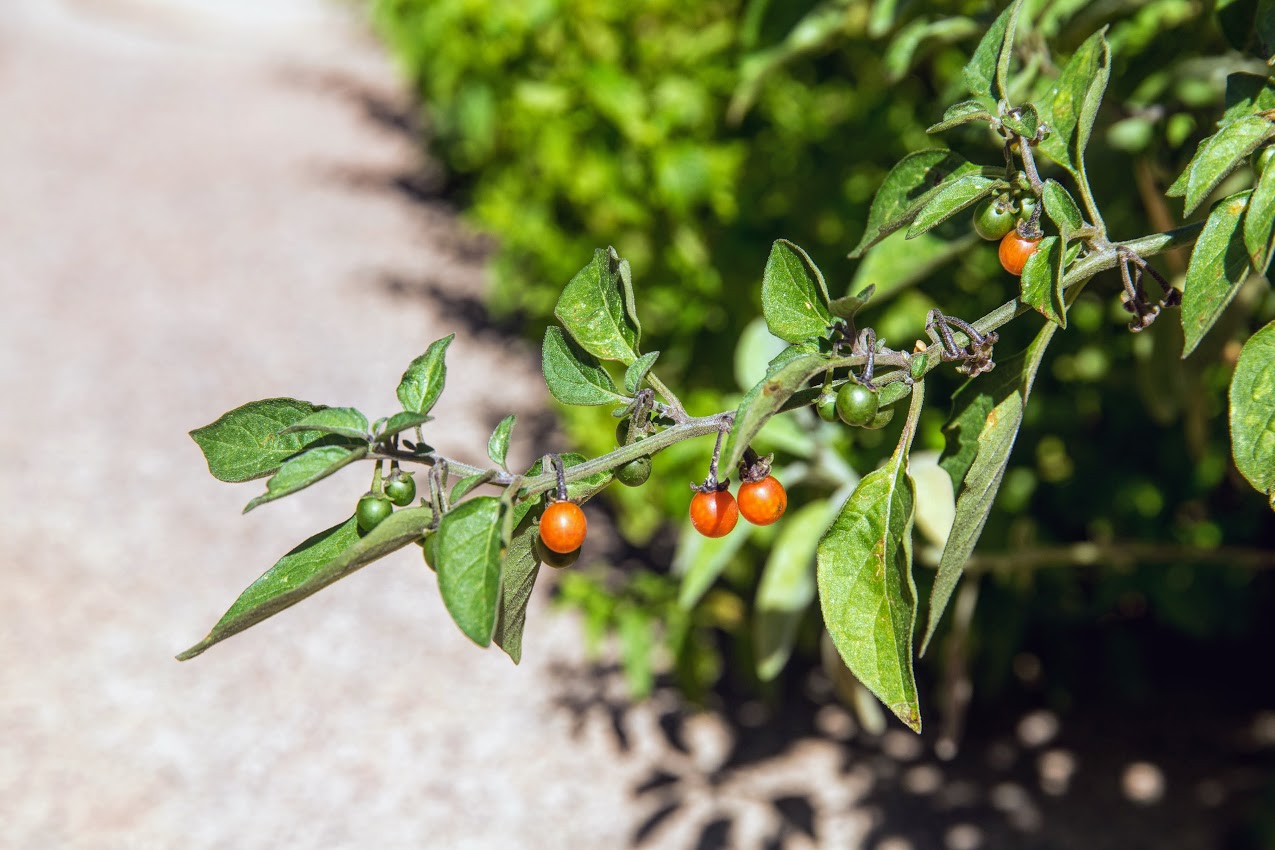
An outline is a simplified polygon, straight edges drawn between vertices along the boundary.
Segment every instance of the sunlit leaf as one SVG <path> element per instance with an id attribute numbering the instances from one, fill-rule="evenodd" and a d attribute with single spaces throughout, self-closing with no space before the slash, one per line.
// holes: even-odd
<path id="1" fill-rule="evenodd" d="M 1237 468 L 1254 487 L 1269 498 L 1271 506 L 1275 510 L 1275 321 L 1264 326 L 1248 340 L 1241 351 L 1231 382 L 1229 394 L 1231 435 L 1233 455 Z"/>
<path id="2" fill-rule="evenodd" d="M 1021 6 L 1021 0 L 1014 0 L 997 18 L 987 30 L 963 71 L 964 80 L 970 93 L 993 104 L 1002 99 L 1007 99 L 1007 80 L 1018 13 Z"/>
<path id="3" fill-rule="evenodd" d="M 624 378 L 625 391 L 631 395 L 635 395 L 642 387 L 643 383 L 659 355 L 660 351 L 654 351 L 643 355 L 627 368 Z"/>
<path id="4" fill-rule="evenodd" d="M 221 481 L 237 483 L 255 479 L 274 473 L 284 461 L 323 437 L 320 432 L 296 433 L 281 433 L 285 428 L 324 408 L 307 402 L 289 398 L 276 398 L 251 402 L 224 414 L 211 424 L 191 431 L 190 435 L 203 452 L 211 474 Z"/>
<path id="5" fill-rule="evenodd" d="M 444 389 L 447 371 L 445 361 L 446 350 L 456 335 L 452 334 L 433 342 L 422 355 L 413 360 L 403 375 L 397 390 L 397 395 L 405 410 L 424 414 L 430 411 Z"/>
<path id="6" fill-rule="evenodd" d="M 773 335 L 792 343 L 826 335 L 831 322 L 827 306 L 829 298 L 822 274 L 802 249 L 790 242 L 781 239 L 774 242 L 764 270 L 762 286 L 762 303 L 768 329 Z"/>
<path id="7" fill-rule="evenodd" d="M 630 314 L 627 302 L 631 301 L 631 288 L 622 275 L 622 263 L 614 251 L 597 249 L 591 262 L 577 273 L 562 291 L 554 311 L 555 315 L 581 348 L 600 359 L 621 361 L 627 365 L 637 359 L 638 328 Z"/>
<path id="8" fill-rule="evenodd" d="M 280 433 L 290 433 L 310 431 L 317 431 L 322 433 L 345 437 L 355 440 L 369 440 L 369 424 L 367 418 L 356 409 L 347 407 L 332 407 L 319 409 L 293 424 L 281 429 Z"/>
<path id="9" fill-rule="evenodd" d="M 1081 173 L 1083 164 L 1082 152 L 1087 143 L 1094 119 L 1110 73 L 1110 53 L 1105 37 L 1105 27 L 1089 37 L 1074 53 L 1045 97 L 1036 103 L 1042 118 L 1051 129 L 1051 134 L 1038 144 L 1038 148 L 1056 162 L 1075 173 Z"/>
<path id="10" fill-rule="evenodd" d="M 953 410 L 945 429 L 948 439 L 939 464 L 950 476 L 957 495 L 955 518 L 942 555 L 931 594 L 926 629 L 921 648 L 924 654 L 966 563 L 977 542 L 993 504 L 1022 421 L 1024 409 L 1046 349 L 1059 325 L 1049 321 L 1024 352 L 998 365 L 992 373 L 968 380 L 953 397 Z"/>
<path id="11" fill-rule="evenodd" d="M 1202 143 L 1187 168 L 1188 175 L 1186 185 L 1184 215 L 1190 215 L 1213 191 L 1217 186 L 1255 150 L 1275 133 L 1275 124 L 1264 117 L 1255 115 L 1242 118 L 1228 125 Z"/>
<path id="12" fill-rule="evenodd" d="M 1275 226 L 1275 168 L 1268 167 L 1264 170 L 1255 187 L 1251 196 L 1244 216 L 1243 227 L 1244 242 L 1254 270 L 1260 274 L 1265 274 L 1271 259 L 1271 251 L 1272 231 Z"/>
<path id="13" fill-rule="evenodd" d="M 580 405 L 627 404 L 629 400 L 618 392 L 612 379 L 596 358 L 569 339 L 560 328 L 551 325 L 546 330 L 542 348 L 542 372 L 551 395 L 562 404 Z"/>
<path id="14" fill-rule="evenodd" d="M 494 632 L 500 599 L 502 558 L 500 532 L 502 504 L 497 497 L 481 496 L 462 503 L 443 515 L 437 531 L 439 536 L 436 566 L 440 593 L 448 611 L 463 633 L 480 646 L 489 646 Z"/>
<path id="15" fill-rule="evenodd" d="M 1063 247 L 1059 237 L 1049 236 L 1042 239 L 1036 252 L 1028 258 L 1021 275 L 1021 299 L 1046 318 L 1064 328 L 1067 322 L 1066 307 L 1063 297 L 1061 269 L 1062 265 Z"/>
<path id="16" fill-rule="evenodd" d="M 997 190 L 1007 188 L 1004 182 L 990 179 L 979 174 L 970 174 L 945 184 L 917 214 L 907 235 L 910 240 L 933 228 Z"/>
<path id="17" fill-rule="evenodd" d="M 766 377 L 745 394 L 736 411 L 734 422 L 722 453 L 720 469 L 725 470 L 735 469 L 749 445 L 768 419 L 780 410 L 785 402 L 811 379 L 827 370 L 827 358 L 821 354 L 801 354 L 777 367 L 771 367 Z"/>
<path id="18" fill-rule="evenodd" d="M 946 149 L 928 149 L 907 154 L 888 174 L 873 199 L 863 237 L 849 256 L 857 259 L 869 248 L 893 232 L 907 226 L 944 183 L 981 170 L 960 156 Z"/>
<path id="19" fill-rule="evenodd" d="M 1192 352 L 1212 327 L 1238 291 L 1251 269 L 1249 255 L 1244 241 L 1242 223 L 1251 192 L 1245 191 L 1227 197 L 1215 205 L 1193 248 L 1186 275 L 1182 297 L 1181 320 L 1185 336 L 1183 359 Z"/>
<path id="20" fill-rule="evenodd" d="M 368 454 L 367 444 L 359 446 L 329 445 L 313 447 L 283 463 L 278 470 L 267 482 L 267 492 L 250 500 L 242 512 L 246 513 L 258 506 L 298 492 L 335 473 L 345 466 L 361 459 Z"/>
<path id="21" fill-rule="evenodd" d="M 909 727 L 920 733 L 921 723 L 912 659 L 912 644 L 916 613 L 916 591 L 912 576 L 912 532 L 915 492 L 907 470 L 907 459 L 923 399 L 919 383 L 896 451 L 884 466 L 864 476 L 820 541 L 817 552 L 817 582 L 824 623 L 844 662 L 857 679 Z"/>

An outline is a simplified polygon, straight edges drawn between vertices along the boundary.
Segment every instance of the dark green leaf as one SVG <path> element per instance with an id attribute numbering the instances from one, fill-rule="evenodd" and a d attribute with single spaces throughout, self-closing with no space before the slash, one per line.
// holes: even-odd
<path id="1" fill-rule="evenodd" d="M 267 492 L 251 500 L 242 511 L 246 513 L 260 505 L 290 495 L 304 489 L 338 471 L 345 466 L 366 456 L 368 452 L 368 446 L 325 445 L 313 447 L 283 463 L 275 474 L 267 482 Z"/>
<path id="2" fill-rule="evenodd" d="M 643 355 L 627 368 L 624 378 L 625 389 L 631 395 L 635 395 L 642 387 L 647 375 L 656 361 L 660 353 L 658 350 Z"/>
<path id="3" fill-rule="evenodd" d="M 488 446 L 488 456 L 499 466 L 506 469 L 506 459 L 512 431 L 517 417 L 511 414 L 502 419 L 497 425 L 489 439 Z"/>
<path id="4" fill-rule="evenodd" d="M 1254 46 L 1256 31 L 1256 19 L 1258 0 L 1216 0 L 1214 10 L 1219 26 L 1227 40 L 1236 50 L 1246 51 Z"/>
<path id="5" fill-rule="evenodd" d="M 1068 191 L 1055 180 L 1049 178 L 1044 184 L 1042 195 L 1045 212 L 1059 229 L 1064 244 L 1070 242 L 1076 232 L 1084 226 L 1083 216 L 1077 204 Z"/>
<path id="6" fill-rule="evenodd" d="M 745 394 L 737 409 L 733 426 L 726 441 L 721 460 L 720 469 L 729 471 L 735 469 L 749 445 L 769 419 L 782 408 L 783 404 L 812 378 L 825 372 L 828 367 L 827 357 L 820 354 L 802 354 L 769 371 L 766 377 Z"/>
<path id="7" fill-rule="evenodd" d="M 1105 27 L 1092 35 L 1077 49 L 1046 96 L 1036 104 L 1042 118 L 1051 129 L 1051 133 L 1037 147 L 1057 163 L 1077 174 L 1083 171 L 1083 151 L 1092 128 L 1093 121 L 1110 73 L 1110 53 L 1105 37 Z"/>
<path id="8" fill-rule="evenodd" d="M 555 315 L 581 348 L 600 359 L 621 361 L 627 365 L 637 359 L 638 329 L 629 313 L 626 301 L 631 300 L 621 273 L 621 263 L 613 251 L 596 249 L 591 263 L 576 274 L 563 290 L 555 308 Z"/>
<path id="9" fill-rule="evenodd" d="M 1218 126 L 1225 126 L 1243 117 L 1275 109 L 1275 80 L 1267 76 L 1240 72 L 1231 74 L 1227 78 L 1225 99 L 1226 109 Z"/>
<path id="10" fill-rule="evenodd" d="M 787 240 L 780 239 L 774 242 L 765 267 L 762 286 L 762 303 L 768 329 L 775 336 L 792 343 L 826 335 L 831 319 L 827 308 L 828 298 L 827 288 L 821 273 L 803 250 Z"/>
<path id="11" fill-rule="evenodd" d="M 1234 460 L 1238 469 L 1253 486 L 1269 498 L 1271 506 L 1275 510 L 1275 321 L 1264 326 L 1248 340 L 1240 353 L 1229 391 L 1231 436 Z"/>
<path id="12" fill-rule="evenodd" d="M 814 562 L 817 545 L 831 518 L 827 501 L 815 501 L 784 518 L 780 532 L 772 547 L 761 575 L 754 607 L 753 636 L 757 674 L 762 681 L 771 681 L 782 671 L 790 656 L 800 622 L 816 594 Z"/>
<path id="13" fill-rule="evenodd" d="M 451 334 L 432 343 L 422 355 L 413 360 L 403 375 L 397 390 L 397 396 L 406 411 L 421 413 L 428 413 L 442 393 L 446 378 L 445 353 L 456 334 Z"/>
<path id="14" fill-rule="evenodd" d="M 365 536 L 360 537 L 354 517 L 311 537 L 290 551 L 244 591 L 203 640 L 177 656 L 178 660 L 189 660 L 211 646 L 276 614 L 362 567 L 418 539 L 431 524 L 433 513 L 427 506 L 398 510 Z"/>
<path id="15" fill-rule="evenodd" d="M 281 434 L 315 431 L 364 441 L 369 440 L 369 423 L 365 416 L 355 408 L 342 407 L 319 409 L 295 423 L 280 430 Z"/>
<path id="16" fill-rule="evenodd" d="M 963 72 L 965 82 L 970 93 L 976 97 L 989 99 L 993 103 L 1008 98 L 1006 83 L 1017 17 L 1022 0 L 1015 0 L 997 18 L 984 35 Z"/>
<path id="17" fill-rule="evenodd" d="M 376 435 L 378 440 L 382 440 L 399 433 L 416 427 L 432 420 L 429 415 L 408 411 L 402 411 L 391 416 L 380 425 Z"/>
<path id="18" fill-rule="evenodd" d="M 955 519 L 940 561 L 930 599 L 927 625 L 921 648 L 924 654 L 966 563 L 977 542 L 993 504 L 1022 421 L 1023 412 L 1046 349 L 1058 326 L 1051 322 L 1046 324 L 1024 352 L 999 365 L 994 372 L 966 382 L 953 397 L 953 410 L 945 429 L 948 439 L 939 464 L 950 474 L 957 497 Z"/>
<path id="19" fill-rule="evenodd" d="M 915 499 L 914 485 L 907 473 L 908 456 L 923 398 L 919 383 L 908 419 L 895 452 L 887 464 L 863 477 L 817 546 L 817 581 L 824 623 L 844 662 L 858 680 L 914 731 L 920 732 L 921 722 L 912 663 L 912 645 L 916 614 L 916 592 L 912 574 L 912 533 Z"/>
<path id="20" fill-rule="evenodd" d="M 1230 124 L 1203 142 L 1188 167 L 1184 215 L 1190 215 L 1212 192 L 1219 184 L 1255 150 L 1275 133 L 1275 124 L 1263 117 L 1254 115 L 1242 118 Z"/>
<path id="21" fill-rule="evenodd" d="M 1243 231 L 1245 244 L 1254 270 L 1259 274 L 1265 274 L 1271 259 L 1272 230 L 1275 225 L 1275 168 L 1268 167 L 1262 174 L 1252 193 L 1244 218 Z"/>
<path id="22" fill-rule="evenodd" d="M 562 330 L 555 326 L 548 326 L 542 348 L 542 371 L 548 388 L 555 399 L 564 404 L 579 405 L 627 404 L 630 400 L 619 394 L 610 376 L 595 358 L 566 337 Z"/>
<path id="23" fill-rule="evenodd" d="M 211 474 L 221 481 L 238 483 L 273 474 L 282 462 L 324 436 L 317 432 L 301 434 L 279 434 L 282 430 L 323 408 L 304 401 L 287 398 L 276 398 L 251 402 L 224 414 L 211 424 L 191 431 L 190 435 L 204 454 Z"/>
<path id="24" fill-rule="evenodd" d="M 489 646 L 495 629 L 501 590 L 501 546 L 500 533 L 502 505 L 497 497 L 477 497 L 455 507 L 441 518 L 437 533 L 439 537 L 437 560 L 438 584 L 445 606 L 463 633 L 480 646 Z"/>
<path id="25" fill-rule="evenodd" d="M 501 575 L 501 592 L 499 612 L 493 640 L 517 665 L 520 661 L 527 606 L 539 572 L 540 562 L 535 553 L 535 542 L 538 535 L 537 513 L 525 512 L 514 531 L 504 559 Z"/>
<path id="26" fill-rule="evenodd" d="M 1003 181 L 996 181 L 978 174 L 970 174 L 945 184 L 918 213 L 907 235 L 907 239 L 912 239 L 940 224 L 995 191 L 1009 188 Z"/>
<path id="27" fill-rule="evenodd" d="M 974 121 L 984 121 L 989 123 L 993 120 L 993 116 L 981 101 L 969 100 L 955 104 L 946 110 L 941 121 L 928 128 L 927 133 L 938 133 Z"/>
<path id="28" fill-rule="evenodd" d="M 1232 299 L 1251 270 L 1250 261 L 1243 237 L 1242 221 L 1252 191 L 1245 191 L 1227 197 L 1216 204 L 1194 246 L 1188 267 L 1182 295 L 1181 319 L 1185 337 L 1183 358 L 1189 355 L 1212 327 Z"/>
<path id="29" fill-rule="evenodd" d="M 849 257 L 858 258 L 869 248 L 891 233 L 909 224 L 920 210 L 946 181 L 956 179 L 980 169 L 947 149 L 929 149 L 908 154 L 888 174 L 874 197 L 863 236 Z"/>
<path id="30" fill-rule="evenodd" d="M 1049 236 L 1042 240 L 1037 250 L 1026 262 L 1021 277 L 1021 288 L 1022 300 L 1046 318 L 1065 329 L 1067 321 L 1066 306 L 1063 299 L 1061 266 L 1063 257 L 1063 249 L 1059 237 Z"/>

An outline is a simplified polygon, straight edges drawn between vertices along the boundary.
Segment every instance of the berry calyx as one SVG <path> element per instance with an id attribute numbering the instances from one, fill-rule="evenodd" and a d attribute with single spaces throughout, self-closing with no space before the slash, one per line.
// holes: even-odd
<path id="1" fill-rule="evenodd" d="M 1002 239 L 999 249 L 999 258 L 1003 268 L 1012 275 L 1017 276 L 1021 275 L 1028 259 L 1038 250 L 1041 239 L 1038 235 L 1034 240 L 1021 236 L 1017 230 L 1012 230 Z"/>
<path id="2" fill-rule="evenodd" d="M 710 538 L 720 538 L 731 532 L 736 525 L 739 517 L 739 508 L 735 499 L 727 489 L 696 492 L 690 504 L 690 517 L 693 527 L 701 534 Z"/>
<path id="3" fill-rule="evenodd" d="M 752 524 L 762 526 L 772 524 L 782 516 L 786 508 L 787 502 L 786 492 L 782 484 L 773 476 L 768 476 L 758 481 L 746 482 L 741 485 L 738 492 L 738 508 L 741 515 Z"/>
<path id="4" fill-rule="evenodd" d="M 860 427 L 870 424 L 877 415 L 879 408 L 879 400 L 877 392 L 861 384 L 850 382 L 841 385 L 836 398 L 836 411 L 838 416 L 845 424 Z"/>
<path id="5" fill-rule="evenodd" d="M 356 510 L 356 520 L 358 528 L 364 532 L 369 532 L 392 514 L 393 510 L 393 505 L 389 499 L 384 496 L 368 493 L 360 498 Z"/>
<path id="6" fill-rule="evenodd" d="M 540 539 L 546 548 L 559 554 L 567 554 L 582 547 L 587 531 L 587 521 L 581 508 L 571 501 L 559 501 L 551 504 L 545 509 L 541 518 L 539 530 Z"/>

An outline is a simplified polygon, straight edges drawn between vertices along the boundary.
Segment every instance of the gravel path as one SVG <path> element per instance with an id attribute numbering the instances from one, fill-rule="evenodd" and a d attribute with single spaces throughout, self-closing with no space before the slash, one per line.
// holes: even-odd
<path id="1" fill-rule="evenodd" d="M 496 651 L 477 651 L 450 622 L 415 550 L 393 557 L 187 664 L 172 655 L 199 638 L 248 583 L 295 542 L 347 515 L 362 485 L 351 477 L 241 517 L 238 511 L 261 483 L 233 487 L 211 480 L 186 431 L 249 399 L 284 395 L 390 413 L 398 373 L 432 340 L 456 329 L 452 321 L 385 295 L 384 279 L 437 279 L 459 295 L 478 291 L 481 267 L 452 246 L 463 237 L 445 211 L 431 214 L 362 183 L 412 167 L 418 153 L 404 138 L 369 122 L 349 93 L 365 89 L 394 98 L 396 77 L 358 25 L 318 1 L 7 0 L 0 9 L 0 534 L 4 588 L 0 619 L 0 845 L 17 848 L 602 847 L 624 844 L 629 780 L 604 737 L 573 739 L 569 718 L 550 703 L 551 665 L 578 660 L 579 635 L 571 618 L 551 616 L 539 594 L 521 668 Z M 507 358 L 470 335 L 452 346 L 453 376 L 432 435 L 460 457 L 481 458 L 492 417 L 478 382 L 500 375 L 505 408 L 533 414 L 541 403 L 534 361 Z"/>

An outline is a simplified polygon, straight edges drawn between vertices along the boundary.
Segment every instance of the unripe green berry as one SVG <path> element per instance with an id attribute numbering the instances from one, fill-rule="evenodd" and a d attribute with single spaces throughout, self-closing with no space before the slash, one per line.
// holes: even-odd
<path id="1" fill-rule="evenodd" d="M 843 384 L 838 392 L 835 405 L 837 414 L 845 424 L 860 427 L 870 424 L 878 413 L 879 401 L 877 392 L 852 381 Z"/>

